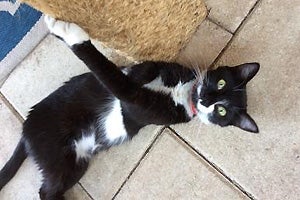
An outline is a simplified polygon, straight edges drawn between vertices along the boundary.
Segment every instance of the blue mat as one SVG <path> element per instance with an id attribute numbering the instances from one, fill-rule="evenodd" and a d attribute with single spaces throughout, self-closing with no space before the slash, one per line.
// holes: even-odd
<path id="1" fill-rule="evenodd" d="M 25 4 L 19 2 L 15 0 L 0 0 L 0 83 L 2 78 L 8 74 L 18 63 L 22 61 L 27 54 L 31 52 L 34 47 L 39 43 L 41 39 L 45 37 L 47 30 L 43 25 L 41 19 L 42 13 Z"/>

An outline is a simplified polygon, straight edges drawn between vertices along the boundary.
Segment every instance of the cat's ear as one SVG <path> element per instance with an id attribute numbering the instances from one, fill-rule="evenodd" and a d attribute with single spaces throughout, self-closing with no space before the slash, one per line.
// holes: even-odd
<path id="1" fill-rule="evenodd" d="M 235 65 L 236 72 L 238 77 L 246 83 L 252 79 L 257 73 L 258 72 L 260 67 L 259 63 L 247 63 L 243 64 L 240 65 L 236 66 Z"/>
<path id="2" fill-rule="evenodd" d="M 238 117 L 233 123 L 233 125 L 238 127 L 244 130 L 249 132 L 258 133 L 259 131 L 258 127 L 254 120 L 245 112 L 242 112 Z"/>

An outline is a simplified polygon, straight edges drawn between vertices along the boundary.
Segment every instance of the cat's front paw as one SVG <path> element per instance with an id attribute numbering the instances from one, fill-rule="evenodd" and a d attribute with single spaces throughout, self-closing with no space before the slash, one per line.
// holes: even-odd
<path id="1" fill-rule="evenodd" d="M 69 46 L 71 46 L 75 44 L 80 44 L 90 39 L 88 34 L 81 28 L 77 25 L 73 23 L 65 22 L 66 21 L 57 20 L 47 15 L 45 17 L 45 22 L 47 25 L 51 33 L 52 33 L 63 39 Z"/>

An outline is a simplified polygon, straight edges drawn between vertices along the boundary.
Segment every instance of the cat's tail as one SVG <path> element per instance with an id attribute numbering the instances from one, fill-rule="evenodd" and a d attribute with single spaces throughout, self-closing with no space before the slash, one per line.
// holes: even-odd
<path id="1" fill-rule="evenodd" d="M 27 156 L 27 151 L 26 153 L 24 140 L 22 137 L 16 148 L 13 153 L 13 154 L 9 160 L 1 170 L 0 173 L 0 190 L 12 179 L 20 167 Z"/>

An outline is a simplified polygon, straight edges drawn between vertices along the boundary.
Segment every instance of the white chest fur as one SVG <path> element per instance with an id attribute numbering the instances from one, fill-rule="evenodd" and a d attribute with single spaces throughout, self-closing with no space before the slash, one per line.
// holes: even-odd
<path id="1" fill-rule="evenodd" d="M 79 159 L 88 159 L 92 156 L 93 152 L 100 146 L 97 144 L 96 145 L 95 131 L 91 131 L 87 133 L 83 132 L 82 133 L 82 137 L 79 139 L 74 141 L 75 150 L 76 154 L 76 158 L 77 162 Z"/>
<path id="2" fill-rule="evenodd" d="M 169 94 L 172 98 L 176 106 L 179 104 L 183 106 L 184 106 L 185 109 L 187 113 L 190 117 L 194 116 L 190 107 L 190 93 L 192 89 L 195 82 L 192 80 L 183 84 L 184 83 L 180 82 L 174 87 L 169 87 L 165 86 L 163 82 L 161 77 L 159 76 L 151 82 L 147 84 L 144 85 L 144 87 L 157 92 L 161 92 L 165 94 Z"/>
<path id="3" fill-rule="evenodd" d="M 111 102 L 110 108 L 108 113 L 103 116 L 99 119 L 98 125 L 104 127 L 104 138 L 103 138 L 108 145 L 112 145 L 123 142 L 127 137 L 127 133 L 123 122 L 123 118 L 120 101 L 116 99 Z M 97 148 L 102 146 L 96 142 L 96 135 L 95 129 L 91 128 L 85 132 L 82 132 L 82 137 L 74 141 L 74 145 L 76 154 L 76 159 L 89 159 Z"/>
<path id="4" fill-rule="evenodd" d="M 115 99 L 112 104 L 111 109 L 107 116 L 104 118 L 102 122 L 105 130 L 105 136 L 107 140 L 110 144 L 113 144 L 118 143 L 124 141 L 127 137 L 127 133 L 124 125 L 122 112 L 120 102 L 118 99 Z"/>

